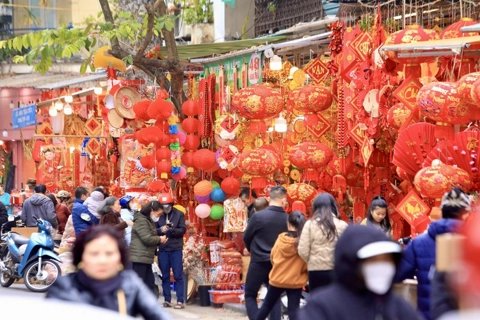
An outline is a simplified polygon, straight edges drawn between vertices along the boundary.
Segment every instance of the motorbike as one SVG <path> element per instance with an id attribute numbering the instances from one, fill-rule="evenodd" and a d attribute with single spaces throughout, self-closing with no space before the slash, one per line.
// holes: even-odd
<path id="1" fill-rule="evenodd" d="M 51 236 L 52 226 L 50 222 L 42 219 L 36 219 L 37 222 L 38 232 L 32 234 L 30 238 L 25 237 L 17 233 L 11 232 L 3 233 L 3 225 L 2 230 L 0 249 L 0 285 L 3 287 L 9 287 L 16 281 L 23 277 L 25 286 L 30 290 L 34 292 L 46 292 L 51 285 L 56 281 L 61 274 L 61 269 L 59 265 L 60 259 L 54 251 L 54 242 Z"/>

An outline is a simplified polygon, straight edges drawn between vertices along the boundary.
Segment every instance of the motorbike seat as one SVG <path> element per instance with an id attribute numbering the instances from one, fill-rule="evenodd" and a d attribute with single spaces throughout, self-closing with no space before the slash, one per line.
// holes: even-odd
<path id="1" fill-rule="evenodd" d="M 21 245 L 28 244 L 29 240 L 29 238 L 28 238 L 16 233 L 11 233 L 12 238 L 13 240 L 16 245 Z"/>

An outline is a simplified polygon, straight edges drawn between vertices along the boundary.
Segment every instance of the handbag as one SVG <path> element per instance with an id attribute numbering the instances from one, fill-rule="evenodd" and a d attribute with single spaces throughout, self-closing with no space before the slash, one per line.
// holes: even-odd
<path id="1" fill-rule="evenodd" d="M 120 290 L 117 291 L 117 295 L 119 310 L 119 314 L 122 315 L 126 316 L 127 314 L 127 308 L 126 299 L 124 291 L 120 289 Z"/>

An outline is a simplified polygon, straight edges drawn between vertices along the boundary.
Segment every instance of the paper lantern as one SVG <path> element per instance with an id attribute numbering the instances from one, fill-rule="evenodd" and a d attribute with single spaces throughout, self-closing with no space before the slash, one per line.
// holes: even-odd
<path id="1" fill-rule="evenodd" d="M 149 119 L 167 119 L 172 113 L 174 109 L 174 107 L 172 103 L 168 101 L 160 99 L 152 102 L 151 103 L 147 110 L 147 112 Z"/>
<path id="2" fill-rule="evenodd" d="M 157 163 L 157 174 L 160 174 L 160 178 L 165 179 L 167 179 L 170 174 L 172 166 L 170 161 L 161 161 Z"/>
<path id="3" fill-rule="evenodd" d="M 406 28 L 391 34 L 387 38 L 384 45 L 403 44 L 423 42 L 423 41 L 438 40 L 439 37 L 436 31 L 428 29 L 424 29 L 418 25 L 407 25 Z M 418 64 L 427 62 L 429 63 L 434 61 L 434 57 L 414 57 L 398 58 L 398 51 L 387 51 L 386 54 L 390 59 L 398 63 L 407 64 Z"/>
<path id="4" fill-rule="evenodd" d="M 422 87 L 417 94 L 417 104 L 421 113 L 430 119 L 436 121 L 435 136 L 438 138 L 453 138 L 453 124 L 462 124 L 469 121 L 471 114 L 471 106 L 466 104 L 462 104 L 460 95 L 458 93 L 457 86 L 455 83 L 447 82 L 433 82 Z"/>
<path id="5" fill-rule="evenodd" d="M 315 170 L 325 166 L 332 160 L 334 155 L 332 150 L 325 144 L 318 142 L 305 142 L 294 146 L 290 150 L 289 155 L 289 159 L 292 164 L 297 167 L 305 170 L 304 176 L 307 181 L 318 181 L 318 171 Z"/>
<path id="6" fill-rule="evenodd" d="M 302 112 L 313 113 L 317 113 L 323 111 L 327 109 L 331 106 L 333 100 L 329 89 L 325 87 L 321 86 L 311 85 L 306 85 L 295 89 L 290 92 L 288 96 L 288 104 L 295 109 Z"/>
<path id="7" fill-rule="evenodd" d="M 222 205 L 218 204 L 215 204 L 211 207 L 210 218 L 214 220 L 219 220 L 223 218 L 224 216 L 224 209 Z"/>
<path id="8" fill-rule="evenodd" d="M 209 205 L 205 204 L 199 204 L 195 209 L 195 213 L 198 217 L 203 219 L 208 217 L 210 216 L 210 212 L 211 210 Z"/>
<path id="9" fill-rule="evenodd" d="M 221 189 L 228 195 L 238 195 L 240 190 L 240 182 L 236 179 L 232 177 L 226 177 L 221 183 Z"/>
<path id="10" fill-rule="evenodd" d="M 182 155 L 181 159 L 183 164 L 184 164 L 188 167 L 192 167 L 194 166 L 195 158 L 195 153 L 193 152 L 186 152 Z"/>
<path id="11" fill-rule="evenodd" d="M 266 132 L 266 127 L 264 119 L 271 118 L 278 115 L 284 109 L 284 100 L 280 91 L 263 85 L 256 85 L 244 88 L 236 92 L 232 98 L 232 105 L 235 111 L 245 118 L 250 119 L 250 129 L 252 133 L 262 133 Z"/>
<path id="12" fill-rule="evenodd" d="M 133 110 L 136 116 L 136 119 L 147 121 L 151 119 L 150 118 L 147 111 L 151 103 L 151 101 L 147 99 L 142 99 L 134 104 L 133 106 Z"/>
<path id="13" fill-rule="evenodd" d="M 161 181 L 157 180 L 155 180 L 148 183 L 147 187 L 148 191 L 156 193 L 157 192 L 161 192 L 163 191 L 165 187 L 165 183 Z"/>
<path id="14" fill-rule="evenodd" d="M 304 183 L 294 183 L 287 187 L 287 196 L 290 203 L 297 201 L 304 202 L 305 206 L 310 207 L 313 200 L 318 193 L 318 192 L 314 187 Z"/>
<path id="15" fill-rule="evenodd" d="M 192 134 L 188 134 L 186 137 L 186 139 L 184 145 L 183 145 L 186 150 L 197 150 L 200 145 L 200 140 L 199 136 Z"/>
<path id="16" fill-rule="evenodd" d="M 212 186 L 212 190 L 219 188 L 220 188 L 220 184 L 216 181 L 212 180 L 211 182 Z"/>
<path id="17" fill-rule="evenodd" d="M 210 181 L 206 180 L 203 180 L 194 185 L 194 194 L 200 196 L 205 196 L 209 195 L 212 191 L 212 185 Z"/>
<path id="18" fill-rule="evenodd" d="M 171 150 L 165 147 L 163 147 L 156 150 L 156 157 L 157 161 L 168 160 L 172 159 L 171 158 Z"/>
<path id="19" fill-rule="evenodd" d="M 402 103 L 397 103 L 389 109 L 387 115 L 387 120 L 389 124 L 392 128 L 399 129 L 411 115 L 412 111 L 409 107 L 406 106 Z"/>
<path id="20" fill-rule="evenodd" d="M 206 149 L 202 149 L 195 152 L 195 156 L 194 167 L 200 170 L 208 170 L 215 166 L 216 164 L 215 158 L 215 154 L 213 151 Z"/>
<path id="21" fill-rule="evenodd" d="M 182 109 L 183 113 L 187 116 L 194 116 L 198 115 L 199 107 L 199 103 L 191 100 L 186 100 L 182 105 Z"/>
<path id="22" fill-rule="evenodd" d="M 272 173 L 279 168 L 280 162 L 279 157 L 272 151 L 267 149 L 263 149 L 255 149 L 242 152 L 238 157 L 237 164 L 238 162 L 238 168 L 243 172 L 252 176 L 252 188 L 257 189 L 263 189 L 266 185 L 266 177 Z"/>
<path id="23" fill-rule="evenodd" d="M 199 123 L 200 123 L 198 119 L 194 118 L 187 118 L 182 121 L 182 126 L 183 130 L 187 133 L 196 133 L 198 130 Z"/>
<path id="24" fill-rule="evenodd" d="M 210 199 L 211 198 L 210 195 L 202 196 L 196 195 L 194 196 L 196 200 L 200 203 L 207 203 Z"/>
<path id="25" fill-rule="evenodd" d="M 463 102 L 473 104 L 475 103 L 473 96 L 477 94 L 474 89 L 474 83 L 480 79 L 480 72 L 473 72 L 475 73 L 470 73 L 460 78 L 457 82 L 457 90 L 459 95 L 463 101 Z M 476 86 L 476 90 L 480 90 L 480 83 Z M 480 99 L 477 100 L 480 101 Z"/>
<path id="26" fill-rule="evenodd" d="M 467 192 L 469 191 L 472 182 L 470 177 L 466 171 L 457 167 L 446 165 L 440 162 L 440 160 L 434 160 L 431 166 L 422 169 L 415 175 L 414 184 L 417 190 L 425 197 L 435 199 L 441 199 L 444 194 L 450 191 L 453 187 L 457 187 Z"/>
<path id="27" fill-rule="evenodd" d="M 58 112 L 56 116 L 52 117 L 51 115 L 50 120 L 50 121 L 53 133 L 58 135 L 62 133 L 64 129 L 64 123 L 65 125 L 64 117 L 64 113 L 62 112 Z"/>
<path id="28" fill-rule="evenodd" d="M 225 200 L 226 196 L 225 192 L 220 188 L 216 188 L 215 190 L 214 188 L 210 194 L 210 198 L 215 202 L 222 202 Z"/>
<path id="29" fill-rule="evenodd" d="M 187 170 L 184 166 L 180 167 L 180 172 L 177 174 L 173 174 L 172 177 L 173 179 L 179 181 L 177 180 L 181 180 L 185 178 L 187 174 Z"/>
<path id="30" fill-rule="evenodd" d="M 471 18 L 469 18 L 465 17 L 460 19 L 460 21 L 458 21 L 452 24 L 445 28 L 441 34 L 441 38 L 444 39 L 448 39 L 466 37 L 476 36 L 480 34 L 477 32 L 461 32 L 461 28 L 477 24 L 477 22 Z"/>
<path id="31" fill-rule="evenodd" d="M 155 159 L 153 155 L 146 155 L 141 158 L 140 161 L 141 166 L 145 169 L 153 169 L 155 166 Z"/>

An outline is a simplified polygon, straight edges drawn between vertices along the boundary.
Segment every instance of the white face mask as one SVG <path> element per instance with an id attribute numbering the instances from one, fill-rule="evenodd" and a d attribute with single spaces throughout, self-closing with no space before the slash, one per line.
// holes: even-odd
<path id="1" fill-rule="evenodd" d="M 160 217 L 159 217 L 155 215 L 152 215 L 150 216 L 153 222 L 158 222 Z"/>
<path id="2" fill-rule="evenodd" d="M 380 262 L 370 262 L 362 264 L 362 272 L 365 282 L 367 289 L 376 294 L 381 295 L 385 294 L 391 287 L 392 283 L 396 270 L 395 265 L 390 262 L 378 261 Z"/>

